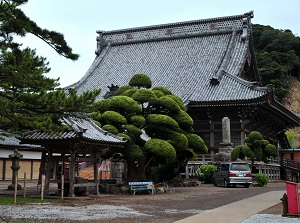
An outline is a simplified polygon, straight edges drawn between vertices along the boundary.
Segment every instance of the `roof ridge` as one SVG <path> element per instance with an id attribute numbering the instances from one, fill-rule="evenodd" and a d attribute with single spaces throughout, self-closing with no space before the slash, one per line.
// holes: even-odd
<path id="1" fill-rule="evenodd" d="M 221 17 L 214 18 L 208 19 L 194 20 L 183 22 L 172 23 L 157 25 L 116 30 L 108 31 L 97 31 L 97 47 L 96 54 L 102 51 L 100 49 L 110 43 L 112 44 L 119 43 L 129 43 L 135 41 L 143 41 L 166 37 L 183 36 L 194 34 L 198 34 L 202 33 L 213 32 L 217 33 L 221 31 L 227 30 L 240 29 L 245 32 L 250 27 L 246 24 L 251 24 L 251 18 L 253 18 L 253 12 L 249 12 L 241 15 Z M 247 35 L 244 37 L 247 38 Z"/>
<path id="2" fill-rule="evenodd" d="M 256 81 L 250 82 L 252 81 L 248 81 L 238 76 L 234 75 L 231 74 L 225 71 L 224 72 L 223 76 L 224 75 L 228 76 L 228 77 L 233 79 L 237 81 L 241 84 L 247 87 L 249 87 L 256 90 L 261 91 L 265 91 L 269 92 L 273 90 L 270 85 L 266 86 L 259 86 L 259 83 Z"/>
<path id="3" fill-rule="evenodd" d="M 99 49 L 97 48 L 96 52 L 97 56 L 93 62 L 91 66 L 82 78 L 78 81 L 73 84 L 70 85 L 63 88 L 67 90 L 71 88 L 75 88 L 79 85 L 83 83 L 87 80 L 90 75 L 92 75 L 95 70 L 96 68 L 97 70 L 97 65 L 103 60 L 105 56 L 109 51 L 111 48 L 111 44 L 109 43 L 107 47 Z M 100 53 L 105 50 L 107 50 L 104 53 L 100 54 Z M 101 51 L 98 51 L 99 50 Z"/>
<path id="4" fill-rule="evenodd" d="M 191 20 L 180 22 L 164 23 L 166 24 L 153 25 L 136 27 L 121 29 L 108 31 L 98 30 L 97 33 L 102 33 L 103 35 L 112 34 L 123 32 L 124 33 L 130 31 L 139 31 L 151 29 L 155 29 L 163 27 L 178 26 L 190 24 L 204 23 L 220 21 L 225 20 L 236 19 L 249 18 L 253 18 L 253 11 L 250 11 L 243 14 L 238 15 L 226 16 L 217 17 L 202 19 Z"/>
<path id="5" fill-rule="evenodd" d="M 100 132 L 104 134 L 105 135 L 107 135 L 119 140 L 125 141 L 124 138 L 111 133 L 103 129 L 94 122 L 93 119 L 89 118 L 87 118 L 87 122 L 88 120 L 90 124 L 96 129 Z"/>

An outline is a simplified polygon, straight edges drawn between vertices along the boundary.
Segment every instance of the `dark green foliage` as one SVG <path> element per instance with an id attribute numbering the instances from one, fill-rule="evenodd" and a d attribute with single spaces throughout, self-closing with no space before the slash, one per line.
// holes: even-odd
<path id="1" fill-rule="evenodd" d="M 169 132 L 167 136 L 167 138 L 171 140 L 170 142 L 176 150 L 177 151 L 185 150 L 188 149 L 188 140 L 186 136 L 184 134 L 176 132 Z"/>
<path id="2" fill-rule="evenodd" d="M 265 174 L 256 174 L 255 176 L 255 180 L 259 186 L 263 186 L 262 187 L 268 184 L 269 180 L 269 177 Z"/>
<path id="3" fill-rule="evenodd" d="M 245 145 L 241 145 L 234 148 L 231 154 L 232 161 L 233 160 L 240 159 L 244 159 L 246 155 L 246 157 L 250 158 L 252 162 L 257 161 L 261 161 L 268 162 L 267 158 L 271 156 L 276 157 L 278 152 L 277 151 L 276 147 L 263 138 L 260 132 L 254 131 L 252 131 L 249 135 L 249 136 L 245 138 Z"/>
<path id="4" fill-rule="evenodd" d="M 32 34 L 46 43 L 51 47 L 58 53 L 63 56 L 69 59 L 76 60 L 78 59 L 79 55 L 73 53 L 71 48 L 67 44 L 64 38 L 63 34 L 53 31 L 39 27 L 37 24 L 24 14 L 24 12 L 19 7 L 28 2 L 28 0 L 22 0 L 24 1 L 16 0 L 11 0 L 7 1 L 1 0 L 0 5 L 0 37 L 1 35 L 0 45 L 12 48 L 18 48 L 20 44 L 14 43 L 12 38 L 16 35 L 23 37 L 28 34 Z"/>
<path id="5" fill-rule="evenodd" d="M 102 99 L 104 100 L 97 101 L 94 106 L 94 108 L 96 111 L 103 112 L 110 110 L 110 104 L 111 100 L 109 99 Z"/>
<path id="6" fill-rule="evenodd" d="M 186 134 L 187 140 L 188 138 L 189 147 L 195 151 L 198 152 L 207 153 L 208 151 L 208 149 L 204 142 L 202 138 L 195 134 Z"/>
<path id="7" fill-rule="evenodd" d="M 145 149 L 151 153 L 155 154 L 160 160 L 161 161 L 167 163 L 171 163 L 175 161 L 176 157 L 176 151 L 172 145 L 164 140 L 158 139 L 149 139 L 145 144 Z"/>
<path id="8" fill-rule="evenodd" d="M 153 90 L 158 90 L 162 92 L 166 95 L 172 95 L 173 94 L 168 88 L 161 86 L 157 86 L 152 89 Z"/>
<path id="9" fill-rule="evenodd" d="M 133 125 L 125 125 L 125 129 L 128 135 L 137 137 L 142 134 L 142 130 L 140 128 L 136 127 Z"/>
<path id="10" fill-rule="evenodd" d="M 172 115 L 173 119 L 178 123 L 181 128 L 185 130 L 194 125 L 194 121 L 193 120 L 185 111 L 181 110 L 176 114 Z"/>
<path id="11" fill-rule="evenodd" d="M 110 101 L 110 109 L 120 112 L 122 115 L 122 113 L 131 114 L 140 113 L 142 110 L 138 103 L 131 98 L 126 96 L 114 96 Z"/>
<path id="12" fill-rule="evenodd" d="M 117 112 L 113 111 L 107 111 L 102 114 L 102 120 L 106 121 L 105 122 L 105 123 L 121 125 L 127 124 L 127 121 L 125 117 Z"/>
<path id="13" fill-rule="evenodd" d="M 118 135 L 119 133 L 118 129 L 112 125 L 108 124 L 107 124 L 103 126 L 102 129 L 111 133 L 115 135 Z"/>
<path id="14" fill-rule="evenodd" d="M 101 110 L 101 118 L 102 124 L 106 124 L 105 121 L 111 122 L 115 120 L 106 118 L 107 111 L 113 111 L 122 115 L 122 120 L 126 119 L 128 124 L 119 124 L 125 122 L 119 122 L 115 124 L 113 129 L 111 125 L 104 125 L 102 128 L 108 131 L 117 134 L 128 141 L 124 149 L 118 151 L 125 155 L 128 166 L 127 176 L 128 180 L 139 180 L 142 178 L 150 178 L 155 181 L 172 179 L 179 174 L 179 171 L 183 171 L 189 159 L 195 158 L 195 151 L 200 152 L 207 152 L 207 148 L 203 141 L 199 136 L 194 134 L 190 136 L 188 141 L 187 135 L 193 132 L 193 120 L 185 111 L 182 100 L 177 96 L 173 95 L 167 88 L 161 87 L 156 87 L 156 90 L 144 89 L 141 85 L 135 86 L 139 80 L 138 75 L 134 75 L 135 80 L 131 82 L 136 84 L 129 87 L 120 87 L 120 92 L 102 106 L 98 107 L 102 109 L 106 106 L 109 110 L 105 111 Z M 140 78 L 146 78 L 142 74 Z M 181 124 L 179 125 L 176 120 Z"/>
<path id="15" fill-rule="evenodd" d="M 165 95 L 162 91 L 156 90 L 152 90 L 158 99 L 159 98 L 163 96 L 165 96 Z"/>
<path id="16" fill-rule="evenodd" d="M 246 157 L 250 158 L 252 161 L 255 157 L 254 154 L 251 150 L 247 145 L 239 145 L 241 146 L 237 146 L 232 150 L 231 157 L 232 160 L 243 159 Z"/>
<path id="17" fill-rule="evenodd" d="M 146 118 L 146 122 L 147 124 L 151 124 L 162 127 L 173 129 L 177 129 L 179 127 L 177 122 L 175 120 L 170 117 L 166 115 L 156 114 L 149 114 Z"/>
<path id="18" fill-rule="evenodd" d="M 137 145 L 132 143 L 126 145 L 126 156 L 130 157 L 134 160 L 140 160 L 144 158 L 144 153 L 141 148 Z"/>
<path id="19" fill-rule="evenodd" d="M 284 98 L 289 91 L 288 81 L 290 77 L 300 78 L 300 37 L 296 36 L 289 30 L 281 30 L 275 29 L 269 26 L 257 25 L 253 25 L 253 34 L 254 44 L 259 72 L 261 76 L 262 83 L 265 87 L 265 85 L 272 84 L 275 88 L 275 94 L 276 98 L 280 101 Z"/>
<path id="20" fill-rule="evenodd" d="M 80 95 L 72 88 L 67 92 L 63 89 L 59 89 L 59 79 L 51 79 L 44 76 L 50 69 L 45 58 L 37 56 L 35 50 L 27 48 L 21 49 L 21 44 L 14 42 L 14 36 L 25 36 L 29 33 L 41 39 L 49 45 L 61 55 L 72 60 L 76 60 L 78 55 L 72 53 L 72 49 L 67 45 L 62 34 L 56 32 L 41 28 L 26 16 L 19 7 L 28 1 L 17 1 L 12 0 L 0 2 L 0 66 L 0 102 L 1 106 L 0 115 L 0 128 L 9 131 L 17 132 L 31 130 L 40 130 L 49 131 L 62 129 L 58 120 L 63 116 L 76 115 L 82 116 L 82 112 L 87 113 L 93 111 L 93 104 L 97 95 L 100 93 L 100 90 L 86 92 Z"/>
<path id="21" fill-rule="evenodd" d="M 153 103 L 157 101 L 157 98 L 153 91 L 148 89 L 141 89 L 137 91 L 132 95 L 132 98 L 136 101 L 141 104 L 148 102 Z"/>
<path id="22" fill-rule="evenodd" d="M 160 97 L 157 101 L 156 104 L 161 107 L 162 110 L 167 109 L 169 111 L 174 112 L 172 113 L 177 113 L 181 110 L 180 106 L 176 103 L 176 101 L 172 99 L 173 98 L 166 96 L 162 96 L 164 97 Z"/>
<path id="23" fill-rule="evenodd" d="M 90 114 L 90 118 L 94 119 L 92 120 L 100 121 L 101 119 L 101 113 L 99 112 L 91 112 Z"/>
<path id="24" fill-rule="evenodd" d="M 125 138 L 123 139 L 129 142 L 131 141 L 131 137 L 128 135 L 124 133 L 121 133 L 117 134 L 117 136 Z"/>
<path id="25" fill-rule="evenodd" d="M 191 149 L 189 148 L 184 150 L 180 153 L 185 157 L 190 160 L 192 160 L 192 159 L 197 157 L 197 156 L 193 149 Z"/>
<path id="26" fill-rule="evenodd" d="M 130 97 L 134 96 L 132 95 L 135 94 L 138 90 L 134 88 L 135 89 L 130 89 L 123 92 L 121 95 Z"/>
<path id="27" fill-rule="evenodd" d="M 135 89 L 133 87 L 129 86 L 123 86 L 119 87 L 115 93 L 116 96 L 121 95 L 126 91 L 128 90 Z"/>
<path id="28" fill-rule="evenodd" d="M 135 74 L 131 79 L 129 82 L 129 86 L 140 88 L 151 88 L 152 86 L 152 82 L 148 75 L 144 74 Z"/>
<path id="29" fill-rule="evenodd" d="M 141 127 L 144 126 L 145 122 L 145 120 L 144 116 L 140 115 L 135 115 L 131 117 L 130 116 L 130 121 L 133 125 L 137 127 Z"/>
<path id="30" fill-rule="evenodd" d="M 196 170 L 196 174 L 199 180 L 200 181 L 207 184 L 211 184 L 213 179 L 213 175 L 216 169 L 216 166 L 215 166 L 211 164 L 204 164 L 202 165 L 201 165 L 199 169 Z"/>
<path id="31" fill-rule="evenodd" d="M 252 131 L 247 138 L 248 139 L 245 139 L 246 144 L 248 142 L 253 142 L 258 140 L 262 140 L 263 138 L 262 134 L 260 132 L 256 131 Z"/>
<path id="32" fill-rule="evenodd" d="M 181 110 L 185 111 L 186 109 L 182 100 L 179 96 L 172 94 L 174 95 L 167 95 L 167 97 L 169 97 L 173 99 L 179 106 Z"/>

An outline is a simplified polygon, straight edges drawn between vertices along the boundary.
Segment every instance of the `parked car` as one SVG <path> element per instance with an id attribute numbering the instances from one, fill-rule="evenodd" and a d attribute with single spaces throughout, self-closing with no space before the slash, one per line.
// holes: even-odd
<path id="1" fill-rule="evenodd" d="M 214 174 L 213 175 L 213 182 L 214 186 L 218 186 L 219 185 L 223 186 L 228 187 L 231 185 L 233 186 L 240 185 L 244 185 L 247 189 L 252 183 L 252 175 L 251 170 L 247 162 L 221 162 L 223 163 L 219 164 Z"/>

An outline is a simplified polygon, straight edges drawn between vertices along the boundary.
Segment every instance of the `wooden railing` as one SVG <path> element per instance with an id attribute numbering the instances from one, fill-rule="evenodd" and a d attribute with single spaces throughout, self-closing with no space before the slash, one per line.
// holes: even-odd
<path id="1" fill-rule="evenodd" d="M 281 158 L 280 163 L 280 164 L 283 168 L 287 168 L 299 171 L 300 173 L 300 163 L 294 160 L 287 159 L 285 158 Z"/>

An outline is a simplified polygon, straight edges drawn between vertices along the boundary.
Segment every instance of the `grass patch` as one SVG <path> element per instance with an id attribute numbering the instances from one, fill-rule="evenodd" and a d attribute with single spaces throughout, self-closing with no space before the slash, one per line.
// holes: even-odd
<path id="1" fill-rule="evenodd" d="M 17 197 L 16 202 L 16 204 L 20 204 L 35 203 L 45 203 L 49 202 L 49 199 L 45 199 L 41 200 L 40 198 L 29 198 Z M 9 205 L 14 204 L 14 198 L 12 197 L 4 197 L 6 196 L 2 197 L 1 195 L 0 200 L 0 205 Z"/>

